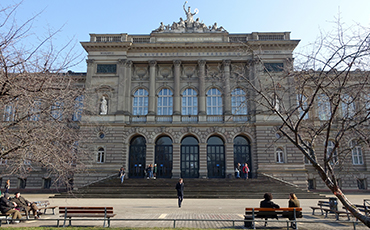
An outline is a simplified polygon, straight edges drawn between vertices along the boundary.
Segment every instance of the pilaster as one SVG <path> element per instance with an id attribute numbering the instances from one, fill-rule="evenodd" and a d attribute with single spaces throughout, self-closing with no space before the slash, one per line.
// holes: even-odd
<path id="1" fill-rule="evenodd" d="M 231 115 L 231 103 L 230 84 L 230 67 L 231 61 L 229 60 L 223 60 L 224 74 L 225 81 L 224 90 L 224 95 L 225 93 L 224 100 L 224 114 L 227 115 Z"/>
<path id="2" fill-rule="evenodd" d="M 128 112 L 127 111 L 125 97 L 125 83 L 126 79 L 125 78 L 126 69 L 125 67 L 126 61 L 125 59 L 121 59 L 119 60 L 118 61 L 118 89 L 117 110 L 117 114 L 124 114 L 124 111 Z"/>
<path id="3" fill-rule="evenodd" d="M 149 72 L 149 100 L 148 111 L 148 115 L 154 115 L 156 114 L 155 109 L 155 96 L 156 92 L 155 91 L 156 89 L 155 84 L 156 86 L 156 81 L 155 77 L 156 73 L 156 68 L 157 62 L 154 60 L 152 60 L 148 62 L 150 67 Z"/>
<path id="4" fill-rule="evenodd" d="M 207 143 L 199 143 L 199 178 L 206 178 L 208 177 L 207 164 Z"/>
<path id="5" fill-rule="evenodd" d="M 126 69 L 125 73 L 126 73 L 125 77 L 126 81 L 125 90 L 125 103 L 124 103 L 126 107 L 125 108 L 125 109 L 129 115 L 130 113 L 132 100 L 131 99 L 131 78 L 132 72 L 131 68 L 132 66 L 132 62 L 131 60 L 127 60 L 125 63 L 125 69 Z"/>
<path id="6" fill-rule="evenodd" d="M 180 79 L 181 71 L 180 73 L 181 61 L 179 60 L 175 60 L 173 61 L 174 65 L 174 102 L 173 104 L 174 108 L 173 115 L 179 115 L 181 114 L 180 110 L 181 110 L 180 104 L 181 106 L 180 88 Z"/>
<path id="7" fill-rule="evenodd" d="M 199 109 L 199 115 L 206 115 L 206 101 L 205 82 L 205 67 L 206 61 L 204 60 L 200 60 L 198 61 L 199 71 L 199 93 L 198 97 L 199 103 L 198 101 Z"/>
<path id="8" fill-rule="evenodd" d="M 172 178 L 180 178 L 181 176 L 181 144 L 179 143 L 173 143 L 173 163 L 172 174 Z"/>

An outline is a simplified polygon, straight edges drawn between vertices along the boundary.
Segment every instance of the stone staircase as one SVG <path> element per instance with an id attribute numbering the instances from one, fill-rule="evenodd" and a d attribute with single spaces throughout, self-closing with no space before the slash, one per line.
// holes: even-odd
<path id="1" fill-rule="evenodd" d="M 185 198 L 208 198 L 231 199 L 262 199 L 264 192 L 271 192 L 275 198 L 287 198 L 289 193 L 294 192 L 301 199 L 316 199 L 322 197 L 320 194 L 307 191 L 274 179 L 262 176 L 257 179 L 250 179 L 246 180 L 240 179 L 184 179 L 185 187 Z M 66 193 L 56 194 L 53 198 L 65 198 L 69 197 L 88 198 L 172 198 L 176 197 L 175 185 L 179 179 L 163 179 L 159 178 L 155 180 L 139 179 L 126 179 L 122 185 L 118 177 L 114 177 L 87 186 L 74 191 L 73 194 Z"/>

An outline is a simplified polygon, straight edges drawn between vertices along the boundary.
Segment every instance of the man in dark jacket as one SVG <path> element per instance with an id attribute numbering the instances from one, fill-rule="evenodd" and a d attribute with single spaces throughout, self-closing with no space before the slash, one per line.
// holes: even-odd
<path id="1" fill-rule="evenodd" d="M 29 214 L 30 210 L 32 210 L 34 215 L 35 219 L 39 219 L 40 218 L 37 206 L 36 204 L 31 202 L 27 200 L 19 194 L 21 193 L 16 191 L 15 196 L 11 201 L 16 203 L 17 205 L 25 210 L 27 217 Z"/>
<path id="2" fill-rule="evenodd" d="M 15 202 L 11 202 L 9 199 L 9 193 L 5 193 L 3 197 L 0 198 L 0 210 L 2 214 L 6 214 L 8 215 L 12 214 L 12 219 L 15 221 L 12 223 L 19 223 L 19 219 L 23 218 L 19 211 L 14 208 L 18 206 L 17 205 Z"/>
<path id="3" fill-rule="evenodd" d="M 276 209 L 280 208 L 280 206 L 276 204 L 272 201 L 272 194 L 270 193 L 265 193 L 264 196 L 264 201 L 263 199 L 260 203 L 260 208 L 278 208 Z"/>
<path id="4" fill-rule="evenodd" d="M 178 199 L 178 204 L 179 208 L 181 208 L 181 204 L 183 200 L 184 192 L 184 185 L 183 180 L 184 179 L 180 178 L 178 184 L 177 182 L 175 189 L 176 187 Z"/>

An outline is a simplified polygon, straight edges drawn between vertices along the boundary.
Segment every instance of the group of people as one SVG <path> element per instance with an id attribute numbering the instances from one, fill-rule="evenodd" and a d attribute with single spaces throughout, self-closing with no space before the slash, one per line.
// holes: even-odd
<path id="1" fill-rule="evenodd" d="M 264 196 L 264 201 L 263 199 L 260 203 L 260 208 L 272 208 L 279 209 L 280 207 L 280 206 L 272 201 L 273 197 L 271 193 L 265 193 Z M 289 196 L 288 207 L 300 207 L 300 203 L 298 199 L 294 193 L 290 193 Z M 294 229 L 296 229 L 296 223 L 292 222 L 291 223 L 291 227 Z M 298 211 L 297 215 L 301 215 L 300 211 L 299 213 Z M 294 217 L 289 217 L 289 219 L 294 219 Z"/>
<path id="2" fill-rule="evenodd" d="M 235 168 L 235 178 L 239 179 L 242 178 L 246 180 L 248 179 L 248 175 L 250 171 L 250 170 L 247 163 L 241 164 L 242 163 L 237 163 L 236 167 Z"/>
<path id="3" fill-rule="evenodd" d="M 31 211 L 32 211 L 35 219 L 39 219 L 40 217 L 41 212 L 39 212 L 37 205 L 34 203 L 29 201 L 20 195 L 20 192 L 18 192 L 14 193 L 15 197 L 10 197 L 9 193 L 5 192 L 3 196 L 0 199 L 0 210 L 2 214 L 12 215 L 12 219 L 14 224 L 15 224 L 19 223 L 21 218 L 22 218 L 21 212 L 24 211 L 28 217 L 30 212 Z"/>

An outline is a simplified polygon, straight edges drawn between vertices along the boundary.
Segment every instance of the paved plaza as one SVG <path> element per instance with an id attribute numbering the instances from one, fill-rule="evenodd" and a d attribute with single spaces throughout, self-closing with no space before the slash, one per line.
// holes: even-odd
<path id="1" fill-rule="evenodd" d="M 174 223 L 173 219 L 204 219 L 221 220 L 212 222 L 198 221 L 182 221 L 176 220 L 175 227 L 206 228 L 230 228 L 243 229 L 243 222 L 234 222 L 226 220 L 243 220 L 244 207 L 258 207 L 260 199 L 186 199 L 186 193 L 182 208 L 177 208 L 177 198 L 169 199 L 79 199 L 75 198 L 61 199 L 48 198 L 50 195 L 42 194 L 23 194 L 23 196 L 32 201 L 49 199 L 51 205 L 62 206 L 110 206 L 114 207 L 114 211 L 117 215 L 112 220 L 111 227 L 173 227 Z M 317 204 L 317 199 L 300 199 L 303 210 L 303 216 L 302 221 L 307 220 L 319 220 L 314 223 L 299 223 L 299 229 L 353 229 L 353 225 L 348 223 L 340 223 L 336 221 L 333 213 L 326 219 L 317 212 L 315 216 L 312 216 L 312 212 L 309 207 Z M 42 216 L 42 221 L 32 220 L 20 223 L 16 227 L 28 227 L 33 226 L 56 227 L 57 220 L 49 220 L 58 218 L 58 214 L 52 215 L 50 210 L 48 210 L 49 214 Z M 87 218 L 86 221 L 72 221 L 72 226 L 83 226 L 90 227 L 103 225 L 103 221 L 89 221 Z M 370 195 L 349 195 L 348 198 L 354 203 L 361 204 L 364 198 L 370 198 Z M 268 229 L 286 229 L 286 223 L 280 222 L 278 223 L 269 223 Z M 288 199 L 274 199 L 274 202 L 278 204 L 282 207 L 287 207 Z M 257 223 L 257 229 L 264 229 L 263 222 Z M 355 229 L 369 229 L 363 225 L 359 224 Z M 118 219 L 143 219 L 138 221 L 124 221 Z M 319 221 L 328 221 L 329 219 L 333 223 L 319 223 Z M 340 220 L 347 220 L 344 216 Z M 4 223 L 2 227 L 8 227 Z M 342 209 L 341 204 L 338 209 Z M 148 222 L 146 219 L 152 219 Z"/>

